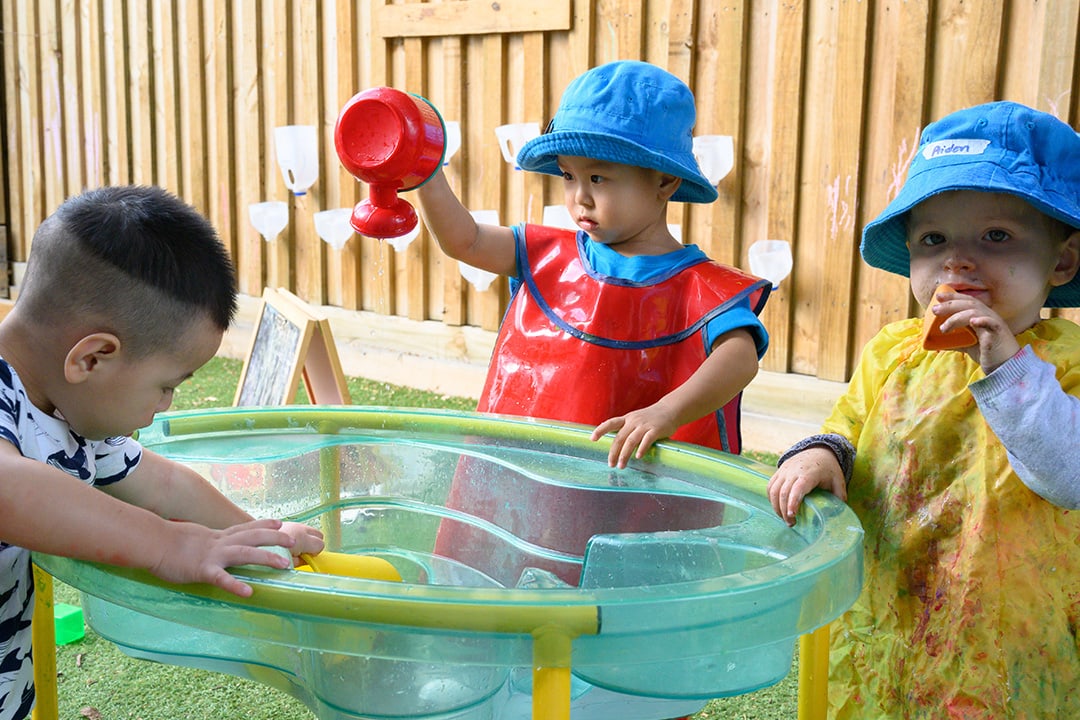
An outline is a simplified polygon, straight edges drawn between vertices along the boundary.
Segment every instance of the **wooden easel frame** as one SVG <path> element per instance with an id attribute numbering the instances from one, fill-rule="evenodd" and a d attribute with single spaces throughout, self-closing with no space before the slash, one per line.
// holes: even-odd
<path id="1" fill-rule="evenodd" d="M 259 314 L 234 398 L 234 405 L 281 405 L 293 403 L 299 382 L 303 380 L 308 397 L 313 404 L 342 405 L 351 401 L 328 319 L 287 289 L 264 288 Z"/>

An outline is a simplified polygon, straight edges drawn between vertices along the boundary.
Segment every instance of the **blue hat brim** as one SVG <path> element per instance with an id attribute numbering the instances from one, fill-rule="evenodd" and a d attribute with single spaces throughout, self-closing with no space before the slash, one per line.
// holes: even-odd
<path id="1" fill-rule="evenodd" d="M 1028 173 L 1009 173 L 998 165 L 979 161 L 961 161 L 947 166 L 938 166 L 933 169 L 934 178 L 933 191 L 926 191 L 913 175 L 880 215 L 864 227 L 860 245 L 860 252 L 865 262 L 874 267 L 906 277 L 910 274 L 910 257 L 907 245 L 905 216 L 913 208 L 931 197 L 945 192 L 966 190 L 1014 195 L 1027 202 L 1044 214 L 1058 220 L 1075 229 L 1080 229 L 1080 209 L 1072 199 L 1058 196 L 1048 196 L 1046 188 L 1040 184 L 1040 178 Z M 1080 272 L 1069 283 L 1052 289 L 1044 305 L 1049 308 L 1080 307 Z"/>
<path id="2" fill-rule="evenodd" d="M 656 153 L 634 142 L 606 134 L 575 131 L 553 131 L 529 140 L 518 153 L 517 165 L 525 170 L 559 176 L 563 172 L 558 168 L 557 156 L 583 157 L 610 162 L 652 169 L 678 177 L 683 181 L 670 199 L 679 202 L 710 203 L 718 198 L 718 191 L 702 174 L 692 153 L 674 156 Z"/>

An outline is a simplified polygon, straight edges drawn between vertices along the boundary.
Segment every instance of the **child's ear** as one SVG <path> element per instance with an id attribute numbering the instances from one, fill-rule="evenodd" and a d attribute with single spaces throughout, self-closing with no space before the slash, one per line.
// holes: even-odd
<path id="1" fill-rule="evenodd" d="M 119 356 L 120 342 L 116 336 L 110 333 L 100 332 L 86 336 L 74 344 L 65 357 L 64 368 L 65 379 L 70 383 L 75 384 L 83 382 L 89 378 L 90 374 L 101 368 L 102 364 L 115 359 Z"/>
<path id="2" fill-rule="evenodd" d="M 682 179 L 673 175 L 665 174 L 661 174 L 659 189 L 660 200 L 665 201 L 669 200 L 681 185 Z"/>
<path id="3" fill-rule="evenodd" d="M 1080 269 L 1080 230 L 1074 230 L 1066 239 L 1060 250 L 1058 261 L 1051 275 L 1050 284 L 1055 287 L 1063 285 L 1071 281 Z"/>

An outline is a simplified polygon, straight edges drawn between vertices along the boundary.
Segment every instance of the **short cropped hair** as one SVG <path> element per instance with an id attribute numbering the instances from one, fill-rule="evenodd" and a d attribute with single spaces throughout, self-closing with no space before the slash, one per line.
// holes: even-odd
<path id="1" fill-rule="evenodd" d="M 167 348 L 201 315 L 208 318 L 224 333 L 237 311 L 236 277 L 230 257 L 210 222 L 195 209 L 162 188 L 150 186 L 114 186 L 91 190 L 68 199 L 40 225 L 34 236 L 25 275 L 17 302 L 23 305 L 32 321 L 60 326 L 89 325 L 115 334 L 136 358 Z"/>

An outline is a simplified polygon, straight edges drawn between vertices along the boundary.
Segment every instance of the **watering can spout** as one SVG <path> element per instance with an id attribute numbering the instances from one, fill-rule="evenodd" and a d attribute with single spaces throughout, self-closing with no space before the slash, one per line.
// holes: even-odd
<path id="1" fill-rule="evenodd" d="M 352 227 L 362 235 L 379 238 L 396 238 L 407 234 L 417 226 L 417 216 L 411 205 L 397 196 L 399 192 L 415 189 L 432 177 L 442 165 L 446 143 L 446 127 L 438 111 L 425 99 L 386 87 L 377 87 L 357 93 L 341 110 L 335 128 L 335 145 L 343 167 L 355 177 L 369 184 L 369 198 L 356 205 L 351 220 Z"/>

